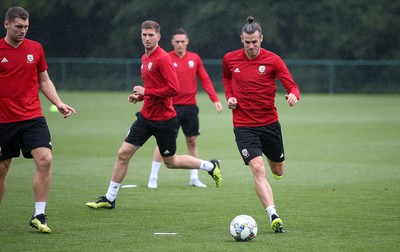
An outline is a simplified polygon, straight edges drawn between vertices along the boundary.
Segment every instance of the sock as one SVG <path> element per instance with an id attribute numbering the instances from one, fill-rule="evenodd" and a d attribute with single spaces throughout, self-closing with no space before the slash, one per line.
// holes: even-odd
<path id="1" fill-rule="evenodd" d="M 45 214 L 45 212 L 46 202 L 35 202 L 35 212 L 34 216 L 36 216 L 40 214 Z"/>
<path id="2" fill-rule="evenodd" d="M 198 176 L 198 169 L 191 169 L 190 172 L 190 180 L 195 180 L 199 179 Z"/>
<path id="3" fill-rule="evenodd" d="M 153 161 L 152 162 L 151 171 L 150 175 L 150 179 L 153 178 L 158 179 L 158 175 L 160 168 L 162 164 L 161 162 Z"/>
<path id="4" fill-rule="evenodd" d="M 269 217 L 270 221 L 271 223 L 272 221 L 272 215 L 276 214 L 274 215 L 278 216 L 276 209 L 274 205 L 270 205 L 272 206 L 268 206 L 266 209 L 266 211 Z"/>
<path id="5" fill-rule="evenodd" d="M 121 185 L 122 184 L 111 181 L 107 192 L 105 196 L 111 202 L 115 200 L 117 196 L 119 189 Z"/>
<path id="6" fill-rule="evenodd" d="M 199 161 L 201 161 L 200 168 L 201 170 L 205 170 L 210 171 L 214 168 L 214 164 L 209 161 L 201 160 Z"/>

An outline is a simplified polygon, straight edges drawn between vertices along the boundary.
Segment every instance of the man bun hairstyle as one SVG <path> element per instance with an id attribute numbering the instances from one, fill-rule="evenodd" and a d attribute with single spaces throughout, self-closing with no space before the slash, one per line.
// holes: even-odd
<path id="1" fill-rule="evenodd" d="M 250 16 L 247 19 L 247 24 L 244 25 L 242 29 L 242 33 L 252 34 L 256 32 L 257 30 L 262 36 L 262 29 L 260 25 L 256 22 L 255 21 L 254 17 Z"/>

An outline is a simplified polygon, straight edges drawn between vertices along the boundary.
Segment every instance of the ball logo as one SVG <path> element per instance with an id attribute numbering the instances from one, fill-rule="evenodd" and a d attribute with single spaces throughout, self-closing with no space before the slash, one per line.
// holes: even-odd
<path id="1" fill-rule="evenodd" d="M 243 157 L 246 158 L 250 156 L 250 155 L 247 149 L 242 149 L 241 152 Z"/>
<path id="2" fill-rule="evenodd" d="M 193 66 L 195 65 L 193 60 L 190 60 L 188 63 L 189 67 L 191 68 L 195 67 Z"/>
<path id="3" fill-rule="evenodd" d="M 34 63 L 34 56 L 32 54 L 28 54 L 27 57 L 27 63 Z"/>

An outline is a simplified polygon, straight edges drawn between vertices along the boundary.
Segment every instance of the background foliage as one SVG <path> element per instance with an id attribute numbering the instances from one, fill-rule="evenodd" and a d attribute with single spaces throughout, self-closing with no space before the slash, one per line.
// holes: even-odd
<path id="1" fill-rule="evenodd" d="M 241 47 L 239 36 L 241 28 L 246 22 L 246 18 L 250 15 L 254 16 L 264 29 L 264 47 L 277 53 L 284 58 L 299 59 L 354 59 L 387 60 L 400 59 L 400 1 L 392 0 L 372 0 L 368 1 L 358 0 L 286 0 L 282 1 L 264 0 L 245 1 L 235 0 L 201 1 L 172 0 L 166 1 L 149 0 L 145 1 L 133 0 L 91 0 L 81 1 L 59 0 L 1 0 L 0 5 L 0 15 L 4 16 L 8 7 L 18 5 L 26 8 L 31 14 L 28 37 L 37 40 L 43 44 L 48 57 L 140 57 L 143 51 L 140 39 L 140 25 L 144 20 L 151 19 L 158 21 L 161 25 L 162 39 L 160 43 L 166 50 L 171 49 L 169 41 L 171 31 L 177 27 L 184 27 L 188 32 L 191 39 L 190 49 L 197 52 L 204 58 L 221 58 L 228 51 Z M 2 28 L 2 35 L 6 34 Z"/>

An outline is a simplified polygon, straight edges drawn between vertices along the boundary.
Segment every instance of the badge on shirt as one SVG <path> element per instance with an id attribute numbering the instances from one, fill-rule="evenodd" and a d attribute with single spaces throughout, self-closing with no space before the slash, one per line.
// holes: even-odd
<path id="1" fill-rule="evenodd" d="M 27 63 L 34 63 L 34 56 L 32 54 L 28 54 L 27 57 Z"/>
<path id="2" fill-rule="evenodd" d="M 259 75 L 260 74 L 265 74 L 266 70 L 266 66 L 264 65 L 260 65 L 258 68 Z"/>
<path id="3" fill-rule="evenodd" d="M 194 66 L 194 61 L 192 60 L 191 59 L 188 63 L 190 68 L 193 68 Z"/>

